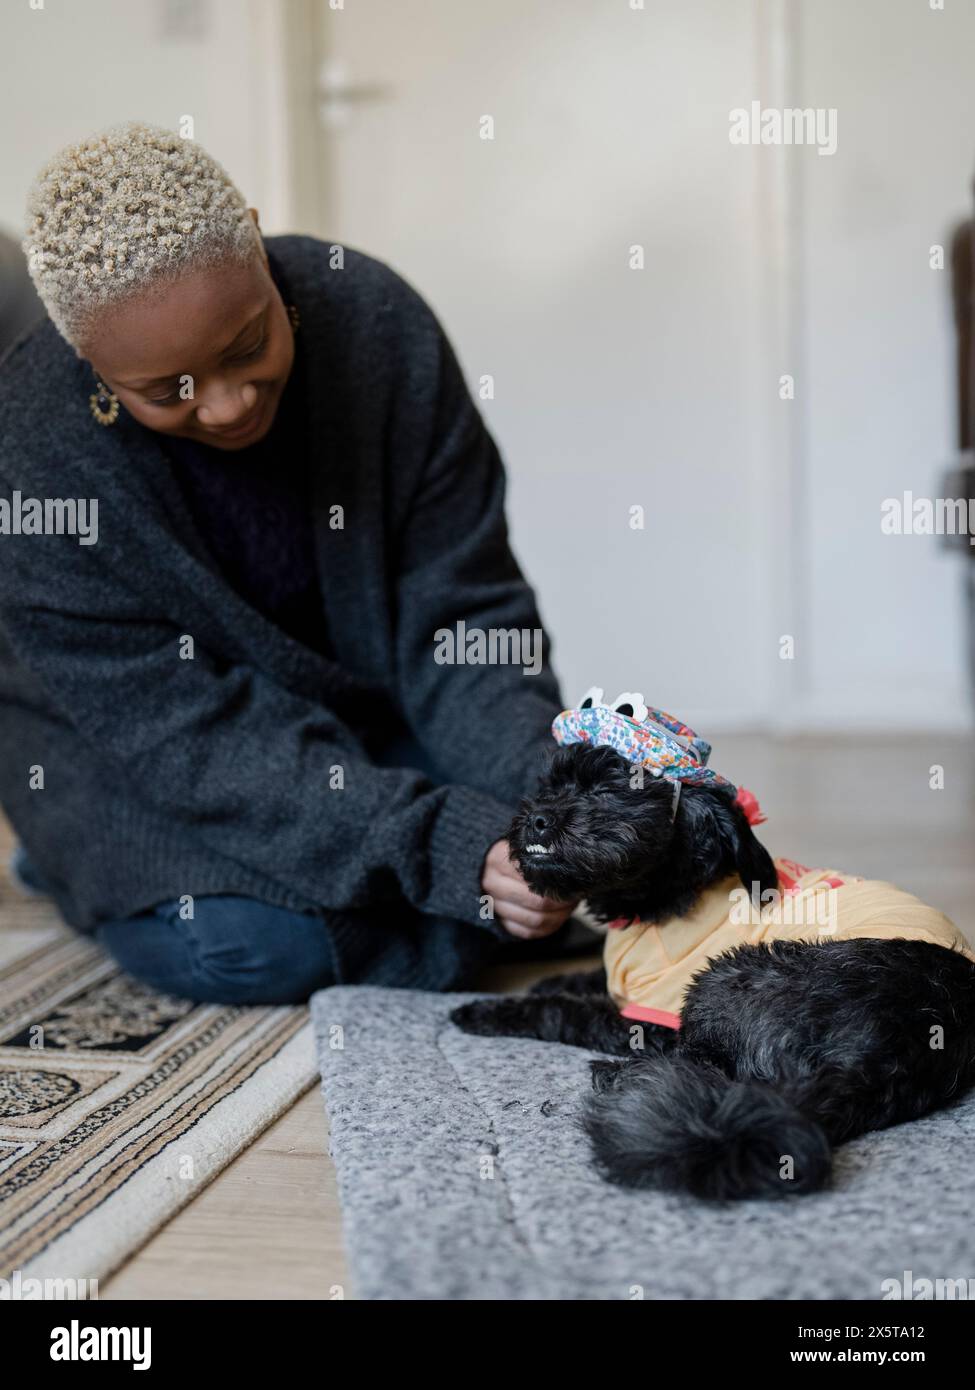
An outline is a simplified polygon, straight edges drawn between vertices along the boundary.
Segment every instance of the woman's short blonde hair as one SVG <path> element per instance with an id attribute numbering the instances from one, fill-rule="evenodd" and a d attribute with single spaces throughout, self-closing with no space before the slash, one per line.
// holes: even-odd
<path id="1" fill-rule="evenodd" d="M 194 142 L 160 127 L 130 121 L 62 149 L 43 169 L 30 189 L 27 210 L 27 234 L 22 244 L 35 287 L 59 332 L 76 350 L 89 322 L 102 308 L 148 291 L 190 267 L 247 258 L 256 251 L 260 238 L 243 198 L 221 165 Z"/>

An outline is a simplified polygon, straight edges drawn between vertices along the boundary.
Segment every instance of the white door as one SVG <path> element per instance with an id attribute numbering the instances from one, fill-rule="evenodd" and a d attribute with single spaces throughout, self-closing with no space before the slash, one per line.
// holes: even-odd
<path id="1" fill-rule="evenodd" d="M 496 394 L 480 404 L 507 463 L 514 548 L 536 588 L 568 698 L 597 683 L 608 691 L 643 689 L 648 699 L 693 720 L 752 723 L 767 714 L 775 639 L 761 540 L 768 504 L 755 463 L 757 364 L 761 348 L 760 261 L 754 153 L 729 148 L 728 112 L 752 93 L 755 57 L 752 0 L 698 0 L 689 24 L 685 6 L 648 0 L 645 11 L 602 0 L 460 4 L 455 0 L 354 0 L 337 10 L 320 0 L 319 121 L 325 187 L 319 234 L 386 259 L 432 303 L 456 346 L 472 389 L 491 376 Z M 643 249 L 645 269 L 630 268 L 635 246 Z M 494 120 L 494 139 L 482 139 L 485 116 Z"/>

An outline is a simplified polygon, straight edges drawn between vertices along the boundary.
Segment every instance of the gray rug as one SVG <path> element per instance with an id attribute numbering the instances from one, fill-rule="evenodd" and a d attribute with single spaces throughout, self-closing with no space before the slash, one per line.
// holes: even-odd
<path id="1" fill-rule="evenodd" d="M 975 1097 L 949 1112 L 858 1140 L 839 1151 L 833 1191 L 785 1202 L 715 1207 L 679 1196 L 621 1191 L 603 1182 L 590 1167 L 587 1142 L 574 1123 L 589 1082 L 587 1051 L 531 1041 L 467 1037 L 448 1023 L 448 1010 L 470 996 L 340 986 L 315 995 L 312 1007 L 343 1210 L 345 1235 L 356 1296 L 368 1299 L 880 1299 L 886 1280 L 912 1279 L 975 1279 Z"/>

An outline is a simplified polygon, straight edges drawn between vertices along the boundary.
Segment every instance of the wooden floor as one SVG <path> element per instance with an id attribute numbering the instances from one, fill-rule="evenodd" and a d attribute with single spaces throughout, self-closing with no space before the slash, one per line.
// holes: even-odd
<path id="1" fill-rule="evenodd" d="M 969 741 L 956 736 L 914 734 L 890 739 L 773 740 L 739 736 L 719 739 L 714 764 L 733 780 L 740 780 L 757 793 L 769 820 L 760 833 L 771 853 L 893 881 L 944 910 L 975 944 L 975 757 Z M 349 1295 L 334 1170 L 328 1158 L 325 1111 L 317 1087 L 311 1090 L 121 1269 L 101 1290 L 102 1298 L 197 1299 L 325 1299 Z M 490 971 L 483 982 L 485 989 L 514 989 L 553 971 L 551 967 L 529 966 Z M 944 789 L 931 788 L 933 766 L 944 768 Z"/>

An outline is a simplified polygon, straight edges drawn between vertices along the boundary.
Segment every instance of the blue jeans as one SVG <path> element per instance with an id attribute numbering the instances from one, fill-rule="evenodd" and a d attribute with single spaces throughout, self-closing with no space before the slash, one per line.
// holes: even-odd
<path id="1" fill-rule="evenodd" d="M 248 897 L 211 895 L 194 898 L 192 920 L 181 919 L 179 900 L 164 902 L 129 919 L 98 923 L 93 936 L 129 975 L 159 991 L 200 1002 L 245 1005 L 303 1004 L 314 991 L 335 983 L 333 955 L 327 927 L 322 917 L 278 908 Z"/>
<path id="2" fill-rule="evenodd" d="M 228 895 L 204 895 L 194 898 L 192 920 L 181 919 L 179 899 L 163 902 L 130 918 L 97 923 L 93 936 L 129 975 L 159 991 L 200 1002 L 243 1005 L 303 1003 L 316 990 L 335 983 L 334 961 L 327 927 L 322 917 L 272 906 L 252 898 Z M 47 895 L 50 885 L 19 844 L 11 858 L 10 871 L 22 890 L 33 895 Z"/>

